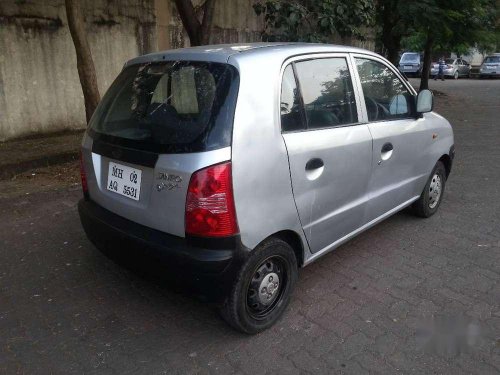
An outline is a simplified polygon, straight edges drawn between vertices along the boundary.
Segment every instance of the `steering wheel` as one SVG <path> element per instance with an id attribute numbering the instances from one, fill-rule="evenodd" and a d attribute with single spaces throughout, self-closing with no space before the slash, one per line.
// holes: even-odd
<path id="1" fill-rule="evenodd" d="M 370 97 L 365 97 L 366 106 L 367 112 L 368 114 L 373 113 L 373 117 L 374 118 L 370 119 L 370 116 L 368 116 L 370 121 L 371 120 L 377 120 L 379 116 L 379 108 L 378 104 L 375 100 Z"/>

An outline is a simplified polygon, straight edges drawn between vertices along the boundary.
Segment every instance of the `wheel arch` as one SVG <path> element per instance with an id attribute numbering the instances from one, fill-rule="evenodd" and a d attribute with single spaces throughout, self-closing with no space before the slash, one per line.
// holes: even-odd
<path id="1" fill-rule="evenodd" d="M 260 243 L 267 241 L 271 238 L 276 238 L 280 239 L 290 245 L 292 248 L 297 261 L 297 266 L 302 267 L 304 263 L 304 248 L 302 240 L 299 234 L 292 230 L 283 230 L 272 234 Z"/>
<path id="2" fill-rule="evenodd" d="M 445 154 L 443 154 L 439 159 L 438 161 L 442 162 L 445 167 L 446 173 L 446 177 L 447 179 L 451 171 L 452 161 L 451 157 L 449 155 Z"/>

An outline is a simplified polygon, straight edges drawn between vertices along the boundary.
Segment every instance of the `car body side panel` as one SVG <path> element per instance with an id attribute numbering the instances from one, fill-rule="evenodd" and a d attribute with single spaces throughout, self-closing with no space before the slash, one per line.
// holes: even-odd
<path id="1" fill-rule="evenodd" d="M 367 187 L 371 174 L 372 152 L 372 139 L 368 127 L 362 123 L 357 125 L 290 133 L 284 134 L 290 160 L 290 166 L 295 199 L 300 218 L 312 253 L 323 250 L 331 245 L 335 241 L 358 228 L 364 224 L 365 211 L 369 203 Z M 320 175 L 316 177 L 317 171 L 306 172 L 305 167 L 309 160 L 319 157 L 324 163 Z"/>
<path id="2" fill-rule="evenodd" d="M 230 58 L 229 62 L 236 66 L 240 72 L 240 87 L 234 120 L 232 150 L 233 184 L 236 210 L 242 243 L 252 250 L 265 238 L 279 231 L 288 230 L 296 232 L 300 237 L 307 256 L 308 248 L 298 216 L 292 191 L 287 151 L 280 129 L 277 99 L 280 93 L 279 76 L 282 62 L 286 57 L 279 54 L 273 55 L 268 59 L 264 58 L 258 52 L 251 55 L 240 54 Z"/>

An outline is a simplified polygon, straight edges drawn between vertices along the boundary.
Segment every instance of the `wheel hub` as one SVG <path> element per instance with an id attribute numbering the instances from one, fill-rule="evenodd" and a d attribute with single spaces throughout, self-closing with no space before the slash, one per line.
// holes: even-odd
<path id="1" fill-rule="evenodd" d="M 277 291 L 279 290 L 279 277 L 276 273 L 272 272 L 264 277 L 260 284 L 259 289 L 259 300 L 262 304 L 267 305 L 273 302 L 277 295 Z"/>
<path id="2" fill-rule="evenodd" d="M 258 319 L 261 319 L 268 315 L 274 309 L 282 294 L 283 289 L 286 285 L 286 272 L 283 261 L 276 257 L 270 257 L 263 262 L 255 271 L 249 284 L 247 294 L 247 307 L 252 315 Z"/>
<path id="3" fill-rule="evenodd" d="M 442 182 L 441 178 L 438 174 L 434 174 L 431 181 L 429 188 L 429 206 L 432 210 L 438 204 L 442 191 Z"/>

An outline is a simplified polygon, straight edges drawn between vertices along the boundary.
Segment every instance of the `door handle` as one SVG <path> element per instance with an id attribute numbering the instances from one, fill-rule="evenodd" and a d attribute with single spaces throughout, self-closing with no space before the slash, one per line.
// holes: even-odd
<path id="1" fill-rule="evenodd" d="M 324 163 L 322 159 L 318 158 L 315 158 L 311 159 L 306 163 L 305 170 L 308 171 L 318 169 L 324 166 Z"/>
<path id="2" fill-rule="evenodd" d="M 381 153 L 381 159 L 379 160 L 377 164 L 380 165 L 381 165 L 382 161 L 385 161 L 392 157 L 394 147 L 393 147 L 392 143 L 388 142 L 382 146 Z"/>
<path id="3" fill-rule="evenodd" d="M 382 153 L 386 153 L 392 151 L 394 148 L 392 144 L 393 143 L 387 142 L 389 143 L 385 143 L 382 147 L 381 151 Z"/>

